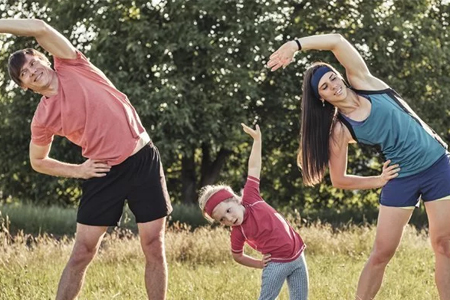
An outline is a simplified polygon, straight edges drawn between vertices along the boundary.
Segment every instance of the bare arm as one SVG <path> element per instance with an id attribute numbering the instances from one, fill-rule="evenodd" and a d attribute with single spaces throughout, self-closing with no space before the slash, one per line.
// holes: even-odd
<path id="1" fill-rule="evenodd" d="M 76 58 L 76 48 L 69 42 L 70 41 L 45 22 L 41 20 L 33 19 L 0 19 L 0 33 L 7 33 L 20 36 L 25 36 L 34 37 L 43 48 L 54 56 L 65 59 L 71 59 Z"/>
<path id="2" fill-rule="evenodd" d="M 248 175 L 259 179 L 260 178 L 261 166 L 261 134 L 260 129 L 258 125 L 256 125 L 256 129 L 254 130 L 244 124 L 240 124 L 243 126 L 243 130 L 253 138 L 253 144 L 248 164 Z"/>
<path id="3" fill-rule="evenodd" d="M 398 176 L 398 172 L 399 170 L 398 165 L 389 166 L 390 160 L 386 161 L 383 166 L 383 171 L 381 175 L 377 176 L 359 176 L 347 174 L 348 150 L 348 143 L 352 142 L 352 138 L 347 128 L 340 123 L 336 123 L 334 128 L 332 137 L 330 139 L 330 158 L 329 163 L 330 175 L 333 186 L 337 188 L 354 190 L 355 189 L 371 189 L 383 187 L 389 180 Z"/>
<path id="4" fill-rule="evenodd" d="M 344 37 L 339 34 L 326 34 L 303 37 L 298 39 L 303 50 L 331 50 L 340 63 L 346 70 L 347 77 L 351 85 L 358 89 L 381 89 L 389 87 L 384 82 L 373 76 L 371 74 L 365 62 L 359 53 Z M 289 41 L 284 44 L 270 56 L 270 60 L 266 65 L 274 71 L 281 67 L 285 67 L 292 62 L 294 55 L 298 50 L 297 42 L 293 41 Z"/>
<path id="5" fill-rule="evenodd" d="M 110 168 L 105 162 L 94 160 L 88 160 L 79 165 L 66 163 L 53 159 L 48 156 L 51 148 L 51 144 L 44 146 L 39 146 L 30 142 L 29 156 L 31 165 L 34 170 L 40 173 L 55 176 L 73 178 L 82 178 L 87 179 L 93 177 L 101 177 L 106 176 L 107 172 L 109 172 Z"/>
<path id="6" fill-rule="evenodd" d="M 240 253 L 232 253 L 233 259 L 240 264 L 249 267 L 262 269 L 263 268 L 270 262 L 271 258 L 270 259 L 270 254 L 267 254 L 263 255 L 262 259 L 256 259 L 247 255 L 242 252 Z"/>

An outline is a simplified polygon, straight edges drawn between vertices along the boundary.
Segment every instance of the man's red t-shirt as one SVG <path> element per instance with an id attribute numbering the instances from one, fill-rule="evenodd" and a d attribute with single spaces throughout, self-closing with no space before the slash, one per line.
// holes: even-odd
<path id="1" fill-rule="evenodd" d="M 138 115 L 125 94 L 121 93 L 98 68 L 91 64 L 81 52 L 77 51 L 77 57 L 73 59 L 62 59 L 55 57 L 54 62 L 55 69 L 59 81 L 58 94 L 54 96 L 42 98 L 36 110 L 31 124 L 32 142 L 37 145 L 44 146 L 51 143 L 54 135 L 64 136 L 82 148 L 82 155 L 87 158 L 107 161 L 108 165 L 118 165 L 131 155 L 137 144 L 140 134 L 145 132 Z"/>

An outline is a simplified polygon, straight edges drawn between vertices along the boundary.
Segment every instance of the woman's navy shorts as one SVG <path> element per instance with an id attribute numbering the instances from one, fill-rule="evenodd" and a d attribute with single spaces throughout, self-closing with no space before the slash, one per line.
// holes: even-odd
<path id="1" fill-rule="evenodd" d="M 401 178 L 396 178 L 392 179 L 383 187 L 380 198 L 380 202 L 382 205 L 395 207 L 411 207 L 418 206 L 421 198 L 424 202 L 436 200 L 449 196 L 450 196 L 450 154 L 447 153 L 442 156 L 429 168 L 417 174 Z"/>
<path id="2" fill-rule="evenodd" d="M 82 224 L 96 226 L 116 226 L 121 218 L 125 201 L 126 199 L 130 209 L 135 216 L 137 223 L 143 223 L 155 220 L 171 214 L 172 208 L 167 190 L 165 178 L 158 149 L 150 142 L 140 150 L 120 164 L 112 167 L 105 177 L 96 177 L 85 180 L 82 185 L 82 196 L 79 206 L 77 216 L 77 222 Z"/>

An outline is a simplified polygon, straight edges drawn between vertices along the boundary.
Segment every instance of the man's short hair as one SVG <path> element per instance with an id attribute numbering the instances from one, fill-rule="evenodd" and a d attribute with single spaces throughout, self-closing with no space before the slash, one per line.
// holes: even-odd
<path id="1" fill-rule="evenodd" d="M 17 85 L 22 86 L 22 82 L 20 78 L 20 73 L 26 60 L 25 55 L 31 55 L 37 57 L 46 62 L 50 65 L 50 62 L 46 56 L 42 53 L 32 48 L 28 48 L 19 50 L 10 55 L 8 62 L 8 70 L 10 78 L 14 81 Z"/>

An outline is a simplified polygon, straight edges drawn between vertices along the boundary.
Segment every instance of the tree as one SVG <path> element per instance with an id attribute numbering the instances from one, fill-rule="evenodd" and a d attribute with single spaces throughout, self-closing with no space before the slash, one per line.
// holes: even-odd
<path id="1" fill-rule="evenodd" d="M 244 183 L 251 142 L 241 129 L 240 123 L 260 124 L 263 135 L 262 193 L 272 204 L 293 207 L 325 208 L 360 207 L 366 205 L 376 205 L 377 191 L 343 191 L 332 188 L 327 177 L 323 184 L 313 188 L 305 188 L 301 181 L 301 173 L 296 165 L 298 141 L 302 72 L 312 61 L 321 60 L 337 64 L 330 52 L 311 51 L 299 53 L 294 63 L 286 69 L 272 73 L 263 66 L 269 55 L 288 39 L 319 33 L 339 32 L 354 43 L 366 60 L 372 73 L 396 89 L 435 130 L 449 140 L 449 86 L 448 45 L 449 5 L 436 0 L 392 1 L 391 6 L 384 1 L 322 0 L 313 1 L 273 0 L 165 0 L 157 2 L 123 0 L 113 1 L 41 1 L 3 1 L 2 16 L 31 17 L 42 18 L 64 34 L 130 98 L 155 143 L 161 151 L 171 195 L 177 201 L 192 203 L 196 201 L 196 191 L 204 185 L 223 181 L 238 189 Z M 0 148 L 0 188 L 5 195 L 40 202 L 73 204 L 79 195 L 78 181 L 39 175 L 31 171 L 28 160 L 29 124 L 39 97 L 10 87 L 5 66 L 0 74 L 0 141 L 4 147 Z M 382 159 L 373 149 L 366 147 L 351 147 L 349 172 L 365 175 L 379 174 Z M 65 161 L 82 162 L 79 149 L 65 139 L 56 139 L 51 155 Z M 32 39 L 1 36 L 0 63 L 4 66 L 11 50 L 36 45 Z"/>

